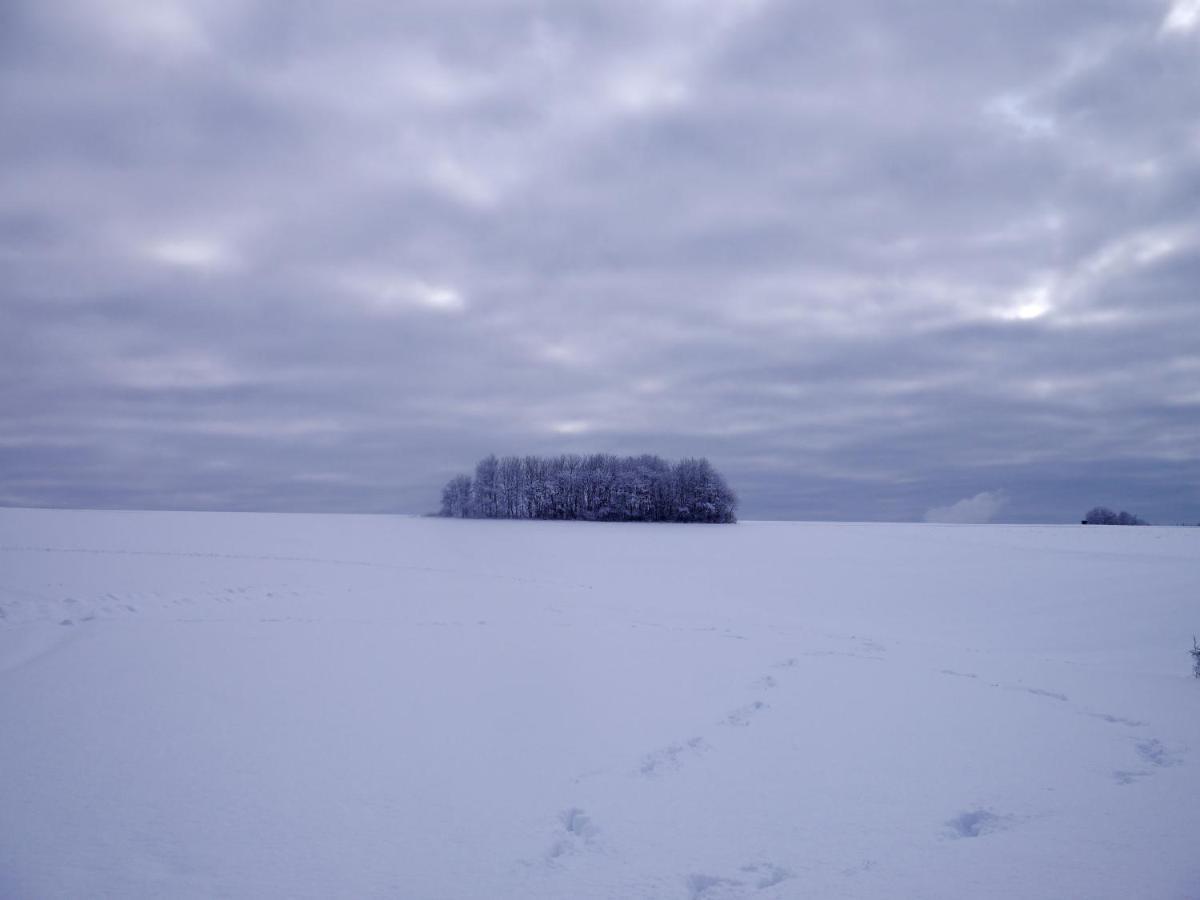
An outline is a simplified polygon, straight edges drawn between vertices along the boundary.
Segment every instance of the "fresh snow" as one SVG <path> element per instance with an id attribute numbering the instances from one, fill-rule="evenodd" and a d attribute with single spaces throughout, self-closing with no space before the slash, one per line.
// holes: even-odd
<path id="1" fill-rule="evenodd" d="M 1187 651 L 1200 627 L 1200 529 L 746 523 L 733 526 L 610 525 L 342 516 L 44 511 L 0 509 L 0 896 L 7 898 L 679 898 L 1200 898 L 1200 691 Z"/>

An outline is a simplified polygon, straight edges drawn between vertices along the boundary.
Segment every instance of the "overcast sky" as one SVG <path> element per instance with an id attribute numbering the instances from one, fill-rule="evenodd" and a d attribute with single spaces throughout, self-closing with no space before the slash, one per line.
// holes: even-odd
<path id="1" fill-rule="evenodd" d="M 742 495 L 742 518 L 1076 522 L 1095 503 L 1125 508 L 1159 523 L 1200 519 L 1200 0 L 807 3 L 745 0 L 642 0 L 310 3 L 215 0 L 8 0 L 0 5 L 0 505 L 421 512 L 436 508 L 441 483 L 486 453 L 593 451 L 708 456 Z"/>

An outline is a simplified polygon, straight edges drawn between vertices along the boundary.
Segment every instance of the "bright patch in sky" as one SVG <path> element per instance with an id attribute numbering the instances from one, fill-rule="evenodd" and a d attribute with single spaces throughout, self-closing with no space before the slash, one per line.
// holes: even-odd
<path id="1" fill-rule="evenodd" d="M 1171 7 L 1161 27 L 1164 32 L 1187 33 L 1195 30 L 1200 23 L 1200 0 L 1177 0 Z"/>
<path id="2" fill-rule="evenodd" d="M 465 299 L 457 289 L 451 286 L 405 276 L 396 276 L 373 273 L 360 273 L 342 280 L 346 287 L 360 298 L 369 309 L 380 314 L 394 314 L 423 309 L 444 313 L 457 313 L 465 310 Z"/>
<path id="3" fill-rule="evenodd" d="M 1048 306 L 1039 302 L 1032 302 L 1017 307 L 1015 311 L 1015 318 L 1022 320 L 1031 320 L 1040 318 L 1046 314 L 1049 310 Z"/>
<path id="4" fill-rule="evenodd" d="M 1048 314 L 1052 308 L 1050 300 L 1051 296 L 1051 289 L 1049 283 L 1040 283 L 1019 293 L 1016 298 L 1016 304 L 1000 312 L 1000 317 L 1007 320 L 1020 320 L 1025 321 L 1038 319 Z"/>
<path id="5" fill-rule="evenodd" d="M 448 157 L 442 157 L 435 162 L 430 172 L 430 181 L 439 189 L 449 196 L 469 206 L 485 208 L 494 204 L 497 198 L 497 192 L 483 175 Z"/>
<path id="6" fill-rule="evenodd" d="M 231 262 L 231 256 L 220 242 L 206 238 L 184 237 L 151 242 L 145 248 L 146 256 L 163 265 L 192 269 L 211 270 L 220 268 Z"/>
<path id="7" fill-rule="evenodd" d="M 72 11 L 77 22 L 96 27 L 111 38 L 117 45 L 133 51 L 166 60 L 200 54 L 210 50 L 210 43 L 202 25 L 188 4 L 164 0 L 79 0 Z"/>
<path id="8" fill-rule="evenodd" d="M 1012 94 L 1005 94 L 988 104 L 987 111 L 1026 139 L 1045 138 L 1052 137 L 1057 129 L 1053 117 L 1033 111 L 1027 98 Z"/>
<path id="9" fill-rule="evenodd" d="M 433 309 L 443 311 L 461 311 L 465 305 L 461 294 L 451 287 L 418 282 L 414 287 L 414 296 L 420 304 Z"/>
<path id="10" fill-rule="evenodd" d="M 594 429 L 592 424 L 586 421 L 580 420 L 572 420 L 553 423 L 550 430 L 557 434 L 566 435 L 575 435 L 587 433 Z"/>
<path id="11" fill-rule="evenodd" d="M 630 70 L 619 74 L 613 81 L 610 87 L 611 96 L 618 108 L 634 113 L 644 113 L 681 104 L 688 98 L 688 90 L 684 82 L 665 73 Z"/>

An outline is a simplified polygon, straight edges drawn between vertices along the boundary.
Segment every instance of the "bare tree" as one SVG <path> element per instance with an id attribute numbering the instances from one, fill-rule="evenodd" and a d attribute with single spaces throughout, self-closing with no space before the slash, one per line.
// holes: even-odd
<path id="1" fill-rule="evenodd" d="M 462 518 L 470 515 L 472 507 L 472 481 L 470 477 L 465 475 L 459 475 L 451 479 L 443 489 L 441 516 Z"/>
<path id="2" fill-rule="evenodd" d="M 497 479 L 498 461 L 495 455 L 490 455 L 477 463 L 472 492 L 470 516 L 480 518 L 495 518 L 499 513 L 499 506 L 497 494 Z"/>

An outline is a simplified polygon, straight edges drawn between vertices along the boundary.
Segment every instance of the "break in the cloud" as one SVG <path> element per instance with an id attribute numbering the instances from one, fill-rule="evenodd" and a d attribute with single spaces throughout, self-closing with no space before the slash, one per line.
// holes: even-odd
<path id="1" fill-rule="evenodd" d="M 419 511 L 434 507 L 439 483 L 486 452 L 610 451 L 708 455 L 742 491 L 744 516 L 913 520 L 949 497 L 972 496 L 983 483 L 1009 486 L 1009 520 L 1073 521 L 1095 503 L 1128 508 L 1155 521 L 1200 520 L 1200 219 L 1200 9 L 1194 1 L 1110 0 L 1087 4 L 789 4 L 767 0 L 599 0 L 325 5 L 211 0 L 14 0 L 0 12 L 0 504 Z"/>
<path id="2" fill-rule="evenodd" d="M 1004 491 L 985 491 L 958 501 L 948 506 L 931 508 L 924 516 L 925 522 L 951 524 L 985 524 L 995 521 L 1000 512 L 1008 503 L 1008 498 Z"/>

